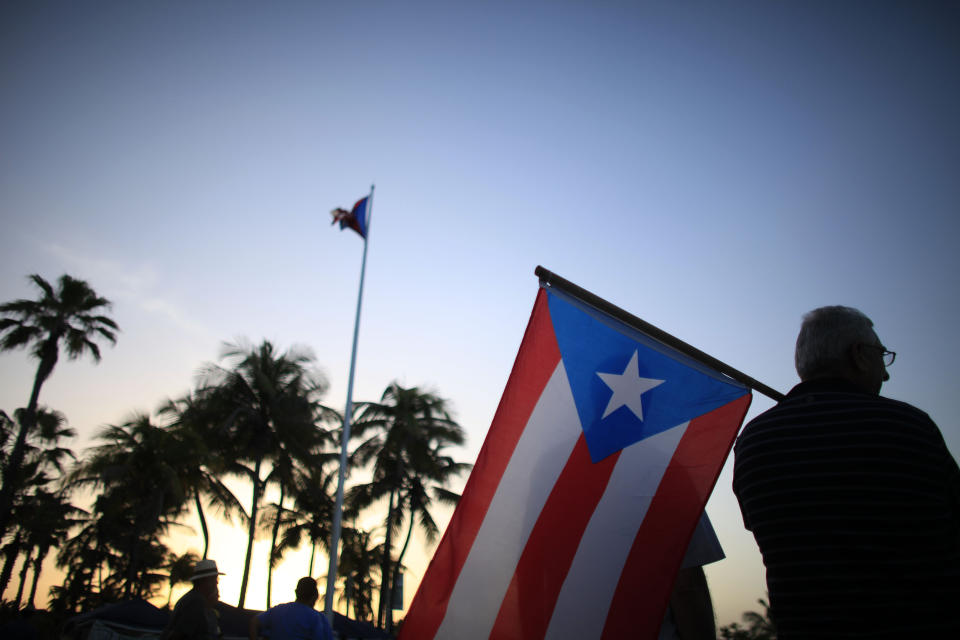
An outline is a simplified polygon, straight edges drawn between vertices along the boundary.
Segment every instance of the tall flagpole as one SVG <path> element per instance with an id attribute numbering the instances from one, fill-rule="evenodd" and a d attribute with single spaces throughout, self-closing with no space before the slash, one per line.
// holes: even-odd
<path id="1" fill-rule="evenodd" d="M 338 551 L 341 534 L 343 498 L 346 473 L 352 409 L 352 398 L 362 300 L 367 252 L 371 227 L 374 185 L 372 185 L 366 208 L 366 227 L 356 314 L 346 402 L 343 424 L 339 474 L 335 507 L 333 517 L 329 557 L 329 565 L 325 598 L 325 613 L 332 627 L 333 623 L 333 602 L 338 562 Z"/>

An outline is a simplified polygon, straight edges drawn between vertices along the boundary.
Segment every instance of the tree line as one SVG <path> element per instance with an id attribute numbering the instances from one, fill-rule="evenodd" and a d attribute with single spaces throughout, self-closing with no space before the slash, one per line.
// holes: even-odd
<path id="1" fill-rule="evenodd" d="M 63 443 L 76 435 L 63 414 L 40 404 L 40 393 L 62 354 L 72 359 L 88 356 L 99 363 L 102 343 L 115 344 L 120 327 L 108 316 L 111 304 L 83 281 L 64 274 L 55 284 L 31 274 L 39 296 L 0 304 L 0 350 L 29 349 L 37 367 L 27 405 L 8 413 L 0 410 L 0 544 L 0 594 L 6 591 L 19 561 L 19 585 L 12 605 L 34 604 L 43 562 L 53 550 L 64 581 L 50 589 L 50 610 L 62 617 L 130 597 L 155 598 L 187 578 L 194 563 L 210 551 L 209 513 L 246 528 L 247 540 L 238 606 L 244 609 L 255 538 L 270 537 L 267 583 L 268 608 L 274 568 L 289 550 L 310 546 L 308 575 L 313 575 L 317 548 L 328 553 L 344 416 L 321 402 L 328 385 L 308 349 L 278 350 L 271 342 L 226 344 L 219 362 L 205 364 L 192 389 L 182 397 L 166 400 L 155 413 L 135 412 L 120 423 L 104 426 L 85 455 L 78 457 Z M 356 618 L 391 627 L 392 596 L 416 525 L 431 544 L 440 532 L 432 514 L 437 504 L 455 504 L 459 496 L 446 487 L 471 467 L 450 457 L 450 449 L 465 443 L 464 431 L 451 415 L 448 401 L 428 390 L 391 383 L 378 400 L 354 404 L 349 470 L 365 469 L 365 481 L 353 483 L 346 492 L 337 588 L 341 605 Z M 194 512 L 199 520 L 203 554 L 174 552 L 167 544 L 168 535 Z M 355 525 L 362 513 L 384 509 L 383 529 L 363 530 Z M 225 481 L 239 478 L 250 492 L 247 509 Z M 279 499 L 268 503 L 268 489 Z"/>

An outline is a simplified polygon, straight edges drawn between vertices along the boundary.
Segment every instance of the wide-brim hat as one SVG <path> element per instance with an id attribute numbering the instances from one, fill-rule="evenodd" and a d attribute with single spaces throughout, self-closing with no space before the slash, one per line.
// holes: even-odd
<path id="1" fill-rule="evenodd" d="M 195 565 L 193 574 L 190 579 L 192 581 L 208 577 L 219 575 L 226 575 L 219 571 L 215 560 L 205 559 L 200 561 Z"/>

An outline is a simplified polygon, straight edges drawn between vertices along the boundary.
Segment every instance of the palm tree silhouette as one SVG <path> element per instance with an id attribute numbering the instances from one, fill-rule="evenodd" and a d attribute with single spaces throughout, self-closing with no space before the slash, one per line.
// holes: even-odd
<path id="1" fill-rule="evenodd" d="M 775 626 L 770 616 L 770 610 L 768 602 L 762 598 L 757 601 L 763 608 L 763 613 L 752 611 L 744 611 L 741 618 L 747 626 L 743 627 L 734 622 L 719 629 L 720 639 L 725 640 L 776 640 L 777 634 Z"/>
<path id="2" fill-rule="evenodd" d="M 405 388 L 394 382 L 386 388 L 379 403 L 359 403 L 359 414 L 353 433 L 355 437 L 365 439 L 353 453 L 353 461 L 360 466 L 373 463 L 372 480 L 351 489 L 349 499 L 351 509 L 357 512 L 386 497 L 388 506 L 380 571 L 381 579 L 378 624 L 382 625 L 385 617 L 388 632 L 392 626 L 392 608 L 393 578 L 407 548 L 414 521 L 418 519 L 429 539 L 436 537 L 437 528 L 428 510 L 433 502 L 430 493 L 439 501 L 455 502 L 458 496 L 442 487 L 453 477 L 468 469 L 469 465 L 457 463 L 443 453 L 448 446 L 463 444 L 465 438 L 463 428 L 452 419 L 445 399 L 416 387 Z M 400 556 L 396 561 L 391 560 L 394 528 L 402 525 L 406 517 L 410 518 L 407 538 Z"/>
<path id="3" fill-rule="evenodd" d="M 344 527 L 341 538 L 342 544 L 338 573 L 340 602 L 345 604 L 344 610 L 348 615 L 352 604 L 354 619 L 371 622 L 373 615 L 373 594 L 379 571 L 378 559 L 382 557 L 383 545 L 374 545 L 372 532 L 350 527 Z"/>
<path id="4" fill-rule="evenodd" d="M 107 528 L 109 544 L 117 551 L 118 567 L 111 577 L 121 582 L 123 597 L 144 596 L 163 579 L 152 571 L 161 566 L 168 552 L 160 540 L 185 508 L 186 495 L 178 473 L 177 462 L 185 455 L 178 449 L 182 443 L 171 430 L 153 424 L 146 414 L 133 414 L 124 424 L 105 426 L 96 438 L 103 443 L 91 449 L 87 458 L 70 475 L 70 485 L 77 488 L 91 487 L 102 490 L 95 503 L 95 512 L 111 525 Z"/>
<path id="5" fill-rule="evenodd" d="M 0 489 L 0 538 L 5 536 L 12 517 L 12 507 L 17 493 L 21 488 L 17 481 L 23 462 L 28 432 L 34 427 L 40 391 L 56 365 L 62 346 L 71 360 L 88 353 L 98 363 L 100 359 L 100 350 L 94 339 L 103 339 L 115 344 L 118 327 L 114 321 L 101 313 L 110 307 L 109 301 L 97 295 L 87 283 L 65 274 L 60 277 L 56 289 L 39 275 L 33 274 L 29 277 L 42 293 L 37 300 L 20 299 L 0 305 L 0 350 L 16 349 L 32 345 L 31 354 L 38 362 L 30 397 L 12 449 L 3 468 L 3 483 Z"/>
<path id="6" fill-rule="evenodd" d="M 281 508 L 279 504 L 270 505 L 267 518 L 270 525 L 276 528 L 277 534 L 273 546 L 272 556 L 276 562 L 280 560 L 286 551 L 299 548 L 306 542 L 311 545 L 311 553 L 309 557 L 307 575 L 313 577 L 316 552 L 318 545 L 326 549 L 329 545 L 334 502 L 332 491 L 336 478 L 335 470 L 326 473 L 322 466 L 303 469 L 299 471 L 293 481 L 292 492 L 292 505 Z M 334 462 L 337 458 L 337 453 L 329 453 L 325 456 Z"/>
<path id="7" fill-rule="evenodd" d="M 76 518 L 82 512 L 70 503 L 65 493 L 40 489 L 33 493 L 30 500 L 32 508 L 28 519 L 25 523 L 28 531 L 27 537 L 28 553 L 24 559 L 24 567 L 31 563 L 33 574 L 30 590 L 26 602 L 28 606 L 34 607 L 37 588 L 43 563 L 51 549 L 57 549 L 67 538 L 70 531 L 77 522 Z M 17 604 L 20 600 L 20 593 L 18 589 Z M 35 556 L 32 550 L 36 550 Z"/>
<path id="8" fill-rule="evenodd" d="M 108 508 L 109 502 L 97 497 L 92 511 L 81 516 L 78 531 L 64 542 L 57 553 L 57 566 L 65 570 L 63 584 L 51 588 L 50 610 L 60 616 L 95 608 L 120 598 L 117 582 L 104 575 L 104 569 L 119 565 L 120 558 L 109 546 L 110 537 L 120 521 L 113 517 Z"/>
<path id="9" fill-rule="evenodd" d="M 62 473 L 65 459 L 75 459 L 71 449 L 59 446 L 62 439 L 75 436 L 75 432 L 67 426 L 62 413 L 38 406 L 35 416 L 35 427 L 30 432 L 24 447 L 24 459 L 18 476 L 14 479 L 19 488 L 13 506 L 15 534 L 5 548 L 6 561 L 0 575 L 0 593 L 5 589 L 9 581 L 13 562 L 25 548 L 26 552 L 22 565 L 16 603 L 21 601 L 27 571 L 32 561 L 36 573 L 51 545 L 61 538 L 61 527 L 68 525 L 70 521 L 65 519 L 72 507 L 60 503 L 66 500 L 53 486 Z M 14 411 L 15 420 L 11 420 L 5 413 L 0 412 L 0 452 L 6 454 L 13 434 L 25 417 L 25 409 Z M 32 555 L 36 549 L 38 556 Z"/>
<path id="10" fill-rule="evenodd" d="M 170 609 L 173 591 L 175 586 L 181 583 L 189 582 L 196 564 L 200 558 L 193 551 L 188 551 L 180 555 L 173 553 L 168 554 L 164 567 L 168 573 L 168 594 L 166 608 Z"/>
<path id="11" fill-rule="evenodd" d="M 312 368 L 314 357 L 307 351 L 295 348 L 280 354 L 268 340 L 255 347 L 229 344 L 225 346 L 222 356 L 231 366 L 206 365 L 202 375 L 200 393 L 218 418 L 223 441 L 228 444 L 232 458 L 228 471 L 250 480 L 252 493 L 248 527 L 248 537 L 238 607 L 243 608 L 249 579 L 250 563 L 261 504 L 268 480 L 267 469 L 279 471 L 271 479 L 286 483 L 290 474 L 280 473 L 290 460 L 312 465 L 327 433 L 316 424 L 321 411 L 318 399 L 326 389 L 325 379 Z"/>
<path id="12" fill-rule="evenodd" d="M 203 541 L 202 559 L 207 559 L 210 543 L 210 536 L 204 509 L 204 501 L 230 523 L 236 515 L 246 522 L 247 515 L 240 502 L 221 478 L 229 469 L 230 465 L 227 459 L 229 452 L 222 441 L 216 425 L 216 418 L 200 397 L 194 394 L 188 394 L 178 399 L 169 400 L 160 407 L 159 415 L 168 419 L 170 428 L 178 441 L 177 448 L 180 455 L 179 459 L 169 461 L 175 466 L 185 493 L 192 499 L 200 524 Z"/>

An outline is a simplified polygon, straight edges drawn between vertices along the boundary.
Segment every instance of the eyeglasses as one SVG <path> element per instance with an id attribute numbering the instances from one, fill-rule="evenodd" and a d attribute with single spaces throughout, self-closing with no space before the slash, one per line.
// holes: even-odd
<path id="1" fill-rule="evenodd" d="M 880 350 L 883 361 L 885 367 L 890 367 L 894 363 L 896 356 L 896 352 L 890 351 L 881 345 L 865 344 L 864 346 L 874 348 Z"/>

